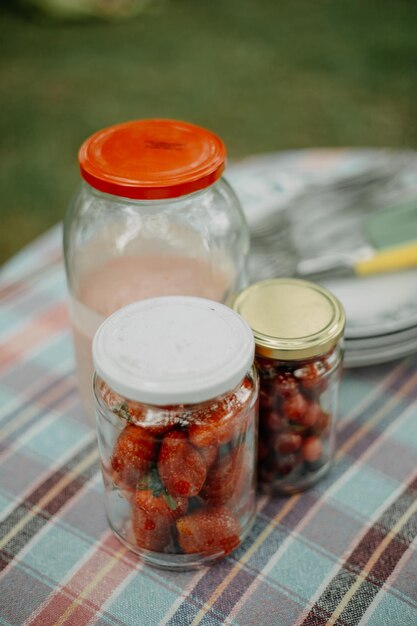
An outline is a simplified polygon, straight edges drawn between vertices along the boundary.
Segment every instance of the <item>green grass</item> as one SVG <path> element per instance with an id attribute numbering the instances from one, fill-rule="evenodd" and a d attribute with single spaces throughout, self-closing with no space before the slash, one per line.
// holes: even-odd
<path id="1" fill-rule="evenodd" d="M 85 137 L 101 127 L 133 118 L 164 116 L 188 120 L 211 128 L 224 138 L 231 158 L 267 151 L 313 146 L 380 146 L 417 147 L 416 101 L 417 81 L 417 3 L 413 0 L 214 0 L 157 0 L 140 17 L 122 22 L 57 23 L 5 9 L 0 17 L 0 99 L 2 110 L 0 118 L 0 180 L 1 196 L 0 263 L 62 217 L 78 182 L 77 149 Z"/>

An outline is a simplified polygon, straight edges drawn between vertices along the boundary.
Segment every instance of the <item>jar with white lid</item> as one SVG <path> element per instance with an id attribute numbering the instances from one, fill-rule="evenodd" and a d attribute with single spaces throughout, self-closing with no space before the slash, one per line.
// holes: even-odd
<path id="1" fill-rule="evenodd" d="M 241 292 L 234 301 L 233 308 L 243 316 L 252 328 L 255 340 L 255 359 L 260 378 L 260 390 L 258 468 L 259 483 L 262 490 L 272 494 L 292 493 L 308 488 L 328 471 L 335 449 L 335 423 L 337 418 L 338 394 L 343 358 L 343 335 L 345 320 L 343 307 L 336 297 L 323 287 L 304 280 L 280 278 L 255 283 Z"/>
<path id="2" fill-rule="evenodd" d="M 240 316 L 225 305 L 202 298 L 171 296 L 144 300 L 124 307 L 105 320 L 94 337 L 93 352 L 95 371 L 94 390 L 98 440 L 105 488 L 105 505 L 110 526 L 121 541 L 151 564 L 170 569 L 187 569 L 206 565 L 223 557 L 239 546 L 249 531 L 255 516 L 255 465 L 257 442 L 258 379 L 253 363 L 254 345 L 251 329 Z"/>
<path id="3" fill-rule="evenodd" d="M 79 152 L 79 164 L 83 181 L 68 211 L 64 226 L 64 251 L 79 389 L 87 410 L 91 411 L 91 382 L 93 370 L 91 354 L 92 338 L 100 323 L 110 314 L 125 305 L 144 298 L 167 295 L 192 295 L 225 302 L 246 284 L 246 263 L 249 247 L 248 229 L 236 195 L 223 176 L 226 155 L 224 143 L 213 133 L 196 125 L 173 120 L 151 120 L 128 122 L 100 130 L 85 141 Z"/>

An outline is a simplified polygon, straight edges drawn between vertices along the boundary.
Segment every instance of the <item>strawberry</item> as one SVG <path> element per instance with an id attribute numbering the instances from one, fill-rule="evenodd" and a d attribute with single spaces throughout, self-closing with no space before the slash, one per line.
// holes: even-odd
<path id="1" fill-rule="evenodd" d="M 241 422 L 242 418 L 241 412 L 237 410 L 237 406 L 232 404 L 233 395 L 219 402 L 214 406 L 197 416 L 197 421 L 189 426 L 188 432 L 191 443 L 199 448 L 215 445 L 222 445 L 228 442 L 238 435 L 242 426 Z"/>
<path id="2" fill-rule="evenodd" d="M 215 465 L 210 470 L 201 493 L 202 497 L 208 502 L 215 505 L 225 504 L 233 495 L 240 477 L 244 470 L 245 446 L 241 445 L 233 450 L 228 454 L 220 458 Z"/>
<path id="3" fill-rule="evenodd" d="M 141 403 L 134 401 L 128 400 L 125 406 L 130 418 L 136 423 L 142 420 L 144 412 L 144 407 Z"/>
<path id="4" fill-rule="evenodd" d="M 133 511 L 133 515 L 132 522 L 136 545 L 140 548 L 157 552 L 163 551 L 171 542 L 171 525 L 166 518 L 155 515 L 149 515 L 140 508 L 136 507 Z"/>
<path id="5" fill-rule="evenodd" d="M 183 411 L 182 407 L 178 406 L 151 407 L 144 408 L 142 404 L 141 425 L 154 435 L 159 437 L 165 434 L 171 430 L 177 425 L 179 424 Z"/>
<path id="6" fill-rule="evenodd" d="M 135 507 L 139 508 L 149 515 L 153 515 L 163 517 L 172 522 L 184 514 L 187 508 L 187 499 L 182 497 L 174 498 L 168 494 L 163 490 L 161 494 L 158 491 L 149 489 L 150 490 L 137 490 L 134 497 L 134 503 Z"/>
<path id="7" fill-rule="evenodd" d="M 194 512 L 189 515 L 179 518 L 176 523 L 178 534 L 178 540 L 181 547 L 185 553 L 190 554 L 194 553 L 213 554 L 221 553 L 225 555 L 229 553 L 237 547 L 240 543 L 240 530 L 238 522 L 234 516 L 227 508 L 221 506 L 211 509 L 201 509 Z"/>
<path id="8" fill-rule="evenodd" d="M 100 395 L 105 404 L 112 410 L 120 406 L 124 403 L 124 398 L 112 390 L 104 381 L 99 381 L 99 389 Z"/>
<path id="9" fill-rule="evenodd" d="M 207 447 L 199 448 L 198 450 L 205 464 L 208 471 L 215 461 L 216 461 L 218 450 L 217 446 L 212 445 Z"/>
<path id="10" fill-rule="evenodd" d="M 252 390 L 254 386 L 254 382 L 251 376 L 246 376 L 242 383 L 242 386 L 244 389 L 252 391 Z"/>
<path id="11" fill-rule="evenodd" d="M 129 490 L 135 489 L 137 483 L 143 474 L 148 472 L 157 455 L 156 442 L 152 435 L 139 426 L 128 424 L 122 431 L 119 436 L 114 447 L 111 462 L 111 470 L 113 482 L 121 488 Z"/>
<path id="12" fill-rule="evenodd" d="M 146 407 L 142 404 L 138 402 L 128 400 L 117 404 L 112 407 L 113 413 L 130 423 L 144 427 L 151 435 L 160 436 L 166 433 L 174 427 L 178 420 L 180 414 L 177 407 L 166 407 L 156 408 Z"/>
<path id="13" fill-rule="evenodd" d="M 171 543 L 172 537 L 173 524 L 177 518 L 184 514 L 187 508 L 187 499 L 183 498 L 173 498 L 167 494 L 155 495 L 157 492 L 150 490 L 137 490 L 135 496 L 133 506 L 133 517 L 132 519 L 133 529 L 137 545 L 142 548 L 154 551 L 162 551 Z"/>
<path id="14" fill-rule="evenodd" d="M 255 508 L 256 482 L 256 477 L 255 462 L 256 464 L 255 451 L 247 446 L 241 446 L 240 457 L 238 464 L 238 470 L 234 487 L 233 493 L 227 504 L 230 509 L 234 511 L 237 516 L 249 514 Z"/>
<path id="15" fill-rule="evenodd" d="M 200 491 L 206 479 L 207 472 L 205 462 L 201 455 L 191 444 L 188 440 L 186 435 L 183 431 L 175 430 L 166 434 L 161 445 L 158 462 L 158 469 L 161 479 L 169 493 L 173 496 L 178 496 L 191 497 L 197 495 Z"/>

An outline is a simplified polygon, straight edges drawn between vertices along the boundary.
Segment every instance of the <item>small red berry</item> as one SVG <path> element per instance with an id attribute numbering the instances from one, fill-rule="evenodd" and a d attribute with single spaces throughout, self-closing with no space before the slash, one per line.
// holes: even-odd
<path id="1" fill-rule="evenodd" d="M 300 423 L 307 428 L 313 427 L 316 423 L 322 414 L 322 410 L 319 403 L 313 401 L 308 404 L 305 414 L 301 419 Z"/>
<path id="2" fill-rule="evenodd" d="M 262 357 L 256 356 L 256 364 L 261 377 L 265 377 L 269 378 L 275 374 L 276 366 L 276 362 L 274 359 L 270 359 L 266 357 Z"/>
<path id="3" fill-rule="evenodd" d="M 259 402 L 260 410 L 264 410 L 273 409 L 276 403 L 275 393 L 273 389 L 271 390 L 270 386 L 264 386 L 260 391 L 259 398 Z"/>
<path id="4" fill-rule="evenodd" d="M 283 413 L 287 416 L 289 420 L 297 422 L 301 422 L 307 410 L 308 405 L 307 401 L 302 394 L 298 393 L 282 401 L 282 407 Z"/>
<path id="5" fill-rule="evenodd" d="M 289 454 L 277 460 L 276 467 L 277 472 L 280 477 L 286 476 L 291 473 L 296 466 L 298 461 L 298 457 L 294 454 Z"/>
<path id="6" fill-rule="evenodd" d="M 274 379 L 274 385 L 275 393 L 278 393 L 281 397 L 285 398 L 289 398 L 298 392 L 298 387 L 297 382 L 293 375 L 289 372 L 283 372 L 277 374 Z"/>
<path id="7" fill-rule="evenodd" d="M 287 425 L 287 421 L 278 411 L 274 410 L 268 411 L 262 411 L 259 418 L 260 422 L 260 428 L 263 430 L 276 431 L 281 430 Z"/>
<path id="8" fill-rule="evenodd" d="M 304 364 L 301 368 L 297 369 L 294 373 L 297 379 L 305 390 L 318 390 L 323 391 L 327 385 L 327 381 L 325 377 L 327 370 L 321 361 L 316 361 Z"/>
<path id="9" fill-rule="evenodd" d="M 323 449 L 322 444 L 319 438 L 314 436 L 310 436 L 303 442 L 302 449 L 302 454 L 305 460 L 309 462 L 314 462 L 320 459 L 322 455 Z"/>
<path id="10" fill-rule="evenodd" d="M 321 413 L 318 418 L 315 424 L 313 429 L 315 434 L 320 435 L 326 434 L 329 430 L 331 421 L 330 415 L 327 413 L 323 411 L 321 411 Z"/>
<path id="11" fill-rule="evenodd" d="M 287 432 L 276 435 L 273 441 L 273 446 L 275 451 L 281 454 L 285 455 L 290 454 L 298 450 L 302 443 L 302 437 L 298 434 Z"/>

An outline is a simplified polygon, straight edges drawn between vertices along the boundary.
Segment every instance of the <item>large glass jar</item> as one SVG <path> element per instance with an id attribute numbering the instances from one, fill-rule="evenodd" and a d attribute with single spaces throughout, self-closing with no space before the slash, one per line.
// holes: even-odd
<path id="1" fill-rule="evenodd" d="M 255 515 L 255 464 L 257 441 L 258 377 L 253 365 L 254 345 L 252 333 L 245 321 L 227 306 L 206 299 L 186 297 L 162 297 L 142 301 L 123 308 L 106 319 L 95 335 L 93 349 L 95 369 L 94 387 L 98 438 L 105 489 L 105 505 L 110 526 L 121 541 L 151 564 L 172 569 L 186 569 L 202 566 L 223 557 L 239 546 L 249 531 Z"/>
<path id="2" fill-rule="evenodd" d="M 165 295 L 193 295 L 225 302 L 246 284 L 246 261 L 249 248 L 248 230 L 236 195 L 222 176 L 225 165 L 225 148 L 223 142 L 213 133 L 191 124 L 169 120 L 142 120 L 122 124 L 101 130 L 86 140 L 79 152 L 81 174 L 84 180 L 67 213 L 64 229 L 64 250 L 79 388 L 86 407 L 91 410 L 91 383 L 93 370 L 91 354 L 92 337 L 101 322 L 120 307 L 143 298 Z"/>
<path id="3" fill-rule="evenodd" d="M 337 401 L 343 354 L 342 345 L 345 317 L 342 305 L 329 291 L 313 283 L 296 279 L 274 279 L 260 282 L 245 289 L 235 300 L 234 307 L 249 323 L 254 333 L 256 348 L 256 362 L 260 378 L 259 443 L 258 452 L 258 471 L 260 487 L 266 492 L 276 494 L 297 492 L 310 486 L 326 473 L 330 466 L 335 447 L 335 422 L 337 415 Z"/>

